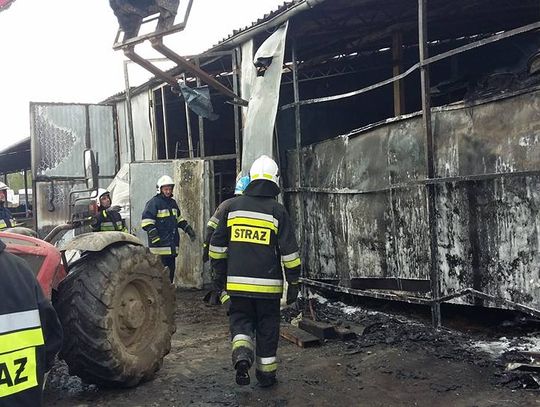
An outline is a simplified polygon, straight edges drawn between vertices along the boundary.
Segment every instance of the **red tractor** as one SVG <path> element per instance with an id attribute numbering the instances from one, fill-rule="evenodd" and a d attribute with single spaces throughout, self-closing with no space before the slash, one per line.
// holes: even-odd
<path id="1" fill-rule="evenodd" d="M 93 201 L 88 199 L 97 184 L 97 169 L 92 152 L 88 149 L 85 153 L 85 167 L 88 189 L 70 193 L 70 197 L 79 196 L 70 207 L 74 209 L 69 222 L 57 226 L 42 240 L 38 239 L 35 232 L 29 229 L 17 228 L 0 233 L 0 238 L 6 243 L 8 251 L 26 260 L 35 274 L 45 294 L 53 303 L 64 329 L 64 346 L 59 356 L 66 361 L 71 373 L 87 382 L 104 386 L 129 387 L 152 378 L 162 365 L 163 359 L 170 351 L 172 334 L 175 330 L 175 296 L 174 287 L 169 281 L 168 273 L 157 256 L 150 253 L 137 237 L 121 232 L 100 232 L 79 234 L 58 248 L 49 243 L 61 232 L 86 225 L 92 220 L 91 211 Z M 68 263 L 66 254 L 77 259 Z"/>
<path id="2" fill-rule="evenodd" d="M 77 375 L 87 382 L 100 385 L 129 387 L 152 378 L 160 368 L 164 357 L 170 351 L 171 337 L 175 330 L 174 318 L 175 298 L 174 290 L 159 259 L 145 248 L 137 238 L 123 232 L 110 232 L 88 233 L 77 236 L 60 250 L 45 241 L 33 237 L 0 231 L 0 238 L 6 243 L 8 251 L 26 260 L 35 274 L 46 296 L 52 300 L 64 329 L 64 345 L 60 355 L 68 364 L 71 374 Z M 83 250 L 81 257 L 68 266 L 64 254 L 66 250 Z"/>

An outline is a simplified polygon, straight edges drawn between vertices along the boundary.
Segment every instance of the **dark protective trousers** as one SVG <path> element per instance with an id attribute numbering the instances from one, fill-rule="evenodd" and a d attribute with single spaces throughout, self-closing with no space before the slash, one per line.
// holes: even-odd
<path id="1" fill-rule="evenodd" d="M 232 342 L 232 361 L 234 367 L 240 360 L 248 360 L 250 367 L 256 360 L 257 378 L 261 381 L 260 376 L 275 376 L 277 367 L 276 356 L 279 339 L 280 315 L 280 299 L 260 299 L 232 296 L 229 312 L 230 318 L 230 327 Z M 255 346 L 252 344 L 255 337 Z"/>
<path id="2" fill-rule="evenodd" d="M 176 256 L 174 255 L 166 255 L 164 256 L 160 256 L 161 258 L 162 264 L 167 267 L 168 267 L 169 271 L 170 281 L 172 284 L 174 281 L 176 262 L 175 263 Z"/>

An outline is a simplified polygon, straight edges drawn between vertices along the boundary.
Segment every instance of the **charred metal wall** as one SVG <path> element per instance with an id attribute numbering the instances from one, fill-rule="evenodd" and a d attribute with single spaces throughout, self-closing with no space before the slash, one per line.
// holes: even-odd
<path id="1" fill-rule="evenodd" d="M 470 286 L 502 298 L 536 307 L 540 307 L 540 253 L 539 249 L 540 217 L 540 91 L 536 90 L 472 106 L 458 106 L 434 110 L 432 119 L 435 140 L 438 268 L 441 281 L 441 296 Z M 338 280 L 341 285 L 350 286 L 351 279 L 379 278 L 394 279 L 399 287 L 402 280 L 425 282 L 429 280 L 429 231 L 427 222 L 424 141 L 420 115 L 413 115 L 306 147 L 302 150 L 303 188 L 297 192 L 296 152 L 289 152 L 288 178 L 292 189 L 287 198 L 292 215 L 298 224 L 304 225 L 304 265 L 310 278 Z M 298 205 L 304 205 L 304 220 L 299 219 Z"/>

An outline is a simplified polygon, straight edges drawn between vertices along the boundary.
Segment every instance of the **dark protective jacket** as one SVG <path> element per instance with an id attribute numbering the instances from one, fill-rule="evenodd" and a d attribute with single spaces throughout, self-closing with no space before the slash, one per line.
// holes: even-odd
<path id="1" fill-rule="evenodd" d="M 280 298 L 283 291 L 283 265 L 285 269 L 285 277 L 289 283 L 297 283 L 300 273 L 300 258 L 292 224 L 285 208 L 274 199 L 279 191 L 272 182 L 264 180 L 250 182 L 243 195 L 234 199 L 219 219 L 218 225 L 211 239 L 209 250 L 212 266 L 220 278 L 226 274 L 226 290 L 229 295 L 256 298 Z"/>
<path id="2" fill-rule="evenodd" d="M 126 229 L 125 223 L 118 211 L 108 210 L 104 210 L 100 209 L 98 213 L 95 217 L 95 223 L 92 224 L 92 228 L 94 232 L 103 231 L 118 231 L 127 232 L 127 227 Z"/>
<path id="3" fill-rule="evenodd" d="M 5 251 L 5 244 L 0 241 L 0 381 L 0 407 L 42 406 L 42 390 L 44 373 L 52 367 L 56 353 L 60 350 L 62 342 L 62 329 L 54 309 L 51 304 L 44 296 L 41 288 L 32 272 L 24 261 L 16 256 Z"/>
<path id="4" fill-rule="evenodd" d="M 205 239 L 203 246 L 203 262 L 209 261 L 209 254 L 208 256 L 210 240 L 218 225 L 220 217 L 225 210 L 227 210 L 230 204 L 238 196 L 235 196 L 224 201 L 219 205 L 212 216 L 207 223 Z"/>
<path id="5" fill-rule="evenodd" d="M 8 209 L 3 206 L 0 206 L 0 230 L 13 227 L 16 225 L 15 219 L 13 217 L 11 213 Z"/>
<path id="6" fill-rule="evenodd" d="M 148 243 L 151 252 L 158 255 L 178 255 L 179 238 L 178 227 L 186 232 L 191 228 L 186 220 L 181 216 L 179 208 L 176 202 L 173 198 L 167 198 L 161 193 L 156 195 L 147 202 L 143 212 L 141 225 L 148 235 Z"/>

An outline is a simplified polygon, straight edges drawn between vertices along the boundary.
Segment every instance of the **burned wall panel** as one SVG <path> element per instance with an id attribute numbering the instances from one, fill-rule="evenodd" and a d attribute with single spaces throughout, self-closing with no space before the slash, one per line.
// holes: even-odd
<path id="1" fill-rule="evenodd" d="M 336 234 L 334 217 L 339 209 L 336 205 L 336 197 L 331 195 L 310 194 L 305 195 L 304 200 L 306 216 L 303 225 L 305 235 L 304 266 L 308 276 L 315 278 L 332 279 L 339 279 L 337 264 L 337 260 L 340 250 L 344 250 L 342 239 Z M 339 245 L 341 240 L 341 248 Z"/>
<path id="2" fill-rule="evenodd" d="M 357 189 L 365 191 L 381 189 L 389 186 L 388 158 L 388 128 L 381 127 L 355 138 L 344 139 L 346 147 L 345 156 L 345 170 L 350 181 L 346 184 L 351 188 Z"/>
<path id="3" fill-rule="evenodd" d="M 433 117 L 437 177 L 449 177 L 436 180 L 436 206 L 438 261 L 437 268 L 441 283 L 441 296 L 471 287 L 493 296 L 540 308 L 540 219 L 540 161 L 539 90 L 533 90 L 526 94 L 519 94 L 478 104 L 435 109 Z M 429 229 L 427 223 L 424 144 L 420 115 L 393 121 L 348 136 L 340 137 L 307 147 L 301 151 L 306 180 L 304 196 L 307 225 L 304 229 L 304 242 L 308 266 L 313 278 L 333 278 L 347 286 L 349 279 L 376 277 L 399 280 L 412 279 L 429 280 Z M 296 220 L 302 198 L 297 196 L 290 208 Z M 297 154 L 290 150 L 287 161 L 294 164 Z M 289 167 L 290 179 L 296 179 L 294 165 Z M 385 171 L 391 182 L 389 187 L 384 187 Z M 463 303 L 472 303 L 468 297 L 452 301 Z M 509 175 L 523 170 L 530 173 Z"/>
<path id="4" fill-rule="evenodd" d="M 348 140 L 344 138 L 337 138 L 337 139 L 326 141 L 309 147 L 304 155 L 303 166 L 304 182 L 303 186 L 308 186 L 322 188 L 339 188 L 347 185 L 346 176 L 347 173 L 345 164 L 347 147 Z"/>
<path id="5" fill-rule="evenodd" d="M 478 218 L 476 211 L 476 187 L 466 183 L 450 183 L 437 186 L 437 228 L 438 250 L 438 266 L 440 274 L 441 295 L 449 295 L 458 288 L 472 287 L 476 286 L 475 278 L 479 275 L 479 269 L 478 252 L 479 248 L 477 224 Z M 464 301 L 461 297 L 453 301 L 459 303 Z M 448 149 L 449 156 L 453 156 L 453 151 Z"/>
<path id="6" fill-rule="evenodd" d="M 394 277 L 389 275 L 390 270 L 387 263 L 386 222 L 385 209 L 387 205 L 387 193 L 370 193 L 368 194 L 342 195 L 344 202 L 344 230 L 347 246 L 346 257 L 339 267 L 341 276 L 348 275 L 350 279 L 370 277 Z"/>
<path id="7" fill-rule="evenodd" d="M 540 176 L 490 180 L 485 183 L 482 193 L 478 194 L 478 217 L 483 221 L 479 223 L 480 257 L 480 263 L 482 267 L 482 275 L 481 284 L 483 291 L 495 296 L 517 302 L 540 307 L 540 281 L 539 277 L 540 263 L 539 237 L 540 229 Z"/>
<path id="8" fill-rule="evenodd" d="M 456 120 L 465 114 L 471 122 L 467 126 L 467 131 L 462 130 L 459 136 L 459 157 L 460 175 L 487 174 L 534 170 L 540 168 L 540 91 L 536 91 L 497 101 L 455 111 L 451 110 L 437 113 L 437 119 L 449 123 L 457 129 Z"/>
<path id="9" fill-rule="evenodd" d="M 411 188 L 392 190 L 386 210 L 387 222 L 387 246 L 389 274 L 397 278 L 410 279 L 429 279 L 429 232 L 427 220 L 425 188 L 419 186 Z"/>

